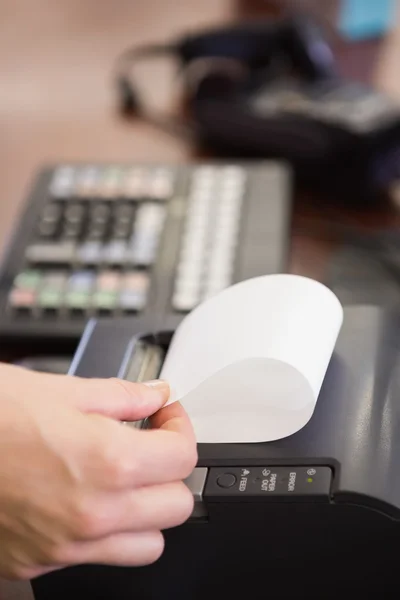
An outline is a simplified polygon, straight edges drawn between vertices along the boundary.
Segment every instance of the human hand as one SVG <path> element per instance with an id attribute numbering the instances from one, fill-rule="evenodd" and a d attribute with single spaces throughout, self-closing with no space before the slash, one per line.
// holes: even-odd
<path id="1" fill-rule="evenodd" d="M 193 506 L 192 496 L 182 480 L 192 472 L 197 460 L 195 439 L 189 419 L 178 402 L 161 409 L 167 400 L 169 391 L 166 383 L 135 384 L 116 379 L 100 380 L 34 373 L 17 367 L 0 364 L 0 574 L 6 578 L 29 579 L 53 570 L 74 564 L 92 563 L 131 566 L 148 564 L 158 559 L 163 550 L 162 530 L 182 523 L 189 517 Z M 140 430 L 121 424 L 120 420 L 135 421 L 154 414 L 151 430 Z"/>

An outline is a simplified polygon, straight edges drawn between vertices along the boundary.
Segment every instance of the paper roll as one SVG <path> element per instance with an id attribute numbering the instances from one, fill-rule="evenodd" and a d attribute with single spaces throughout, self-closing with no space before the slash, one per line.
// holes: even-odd
<path id="1" fill-rule="evenodd" d="M 260 277 L 236 284 L 200 305 L 182 321 L 173 338 L 160 377 L 169 381 L 172 391 L 171 401 L 180 400 L 191 418 L 198 442 L 213 443 L 270 441 L 286 437 L 301 429 L 312 416 L 322 384 L 343 320 L 342 306 L 333 292 L 319 282 L 300 276 L 282 274 Z"/>

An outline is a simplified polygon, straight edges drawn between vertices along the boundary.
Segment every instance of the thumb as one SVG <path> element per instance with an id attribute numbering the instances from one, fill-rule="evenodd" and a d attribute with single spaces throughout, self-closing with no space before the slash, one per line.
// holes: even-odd
<path id="1" fill-rule="evenodd" d="M 134 383 L 115 378 L 107 379 L 89 379 L 73 378 L 75 391 L 71 398 L 74 406 L 83 412 L 101 414 L 118 420 L 133 421 L 141 420 L 154 414 L 169 400 L 169 385 L 164 381 L 158 380 L 142 383 Z"/>

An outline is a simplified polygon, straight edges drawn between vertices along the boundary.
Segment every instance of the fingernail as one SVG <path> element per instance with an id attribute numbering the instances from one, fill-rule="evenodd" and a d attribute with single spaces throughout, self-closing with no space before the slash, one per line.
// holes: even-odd
<path id="1" fill-rule="evenodd" d="M 166 381 L 158 379 L 154 380 L 150 380 L 142 383 L 146 386 L 156 390 L 157 391 L 165 393 L 169 392 L 169 385 Z"/>

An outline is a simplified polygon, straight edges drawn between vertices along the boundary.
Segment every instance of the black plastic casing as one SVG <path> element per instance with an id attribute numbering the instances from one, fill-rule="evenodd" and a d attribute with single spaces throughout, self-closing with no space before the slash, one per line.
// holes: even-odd
<path id="1" fill-rule="evenodd" d="M 269 465 L 288 466 L 298 469 L 329 467 L 332 475 L 324 483 L 319 496 L 291 498 L 289 503 L 278 497 L 274 501 L 250 498 L 225 500 L 207 480 L 203 497 L 207 512 L 206 518 L 190 520 L 182 526 L 165 532 L 166 547 L 162 558 L 152 566 L 140 568 L 122 568 L 98 566 L 75 567 L 50 574 L 33 582 L 36 600 L 87 598 L 102 600 L 160 599 L 199 600 L 209 596 L 234 599 L 266 597 L 316 599 L 397 597 L 397 566 L 400 537 L 399 316 L 373 307 L 356 307 L 345 308 L 344 324 L 313 417 L 303 429 L 291 437 L 272 443 L 250 444 L 199 444 L 199 467 L 208 467 L 208 474 Z M 72 372 L 83 377 L 122 375 L 135 339 L 125 320 L 110 322 L 93 322 L 89 324 L 72 365 Z M 158 342 L 167 348 L 171 334 L 158 335 Z"/>
<path id="2" fill-rule="evenodd" d="M 285 271 L 288 260 L 292 186 L 290 169 L 285 164 L 273 161 L 263 162 L 234 162 L 245 168 L 248 182 L 242 208 L 238 243 L 233 276 L 234 282 L 261 275 Z M 3 256 L 0 273 L 0 341 L 8 347 L 14 345 L 26 352 L 27 343 L 35 350 L 44 347 L 44 352 L 56 354 L 74 352 L 90 315 L 72 316 L 67 313 L 52 318 L 14 315 L 7 307 L 7 299 L 15 277 L 22 270 L 29 267 L 24 258 L 26 248 L 34 237 L 34 231 L 39 214 L 50 200 L 49 189 L 55 167 L 44 168 L 38 175 Z M 191 173 L 199 164 L 170 166 L 177 178 L 173 196 L 167 203 L 167 217 L 155 263 L 152 268 L 148 302 L 143 312 L 131 316 L 132 329 L 137 333 L 141 331 L 141 319 L 145 318 L 152 323 L 152 328 L 174 329 L 185 315 L 174 310 L 171 301 L 186 217 Z M 227 164 L 217 160 L 200 164 L 212 166 Z M 88 165 L 77 163 L 72 166 L 79 168 Z"/>

